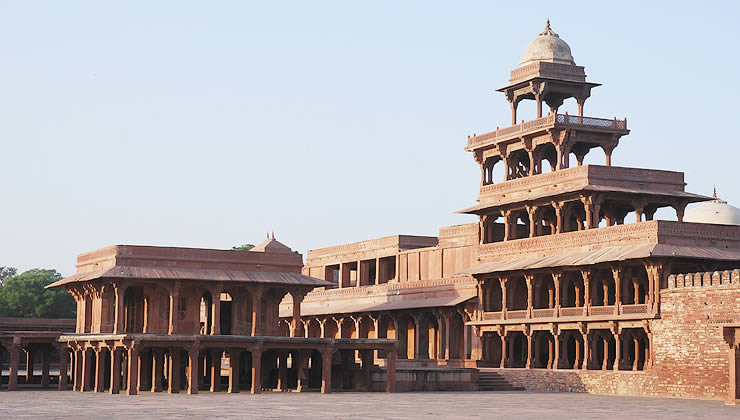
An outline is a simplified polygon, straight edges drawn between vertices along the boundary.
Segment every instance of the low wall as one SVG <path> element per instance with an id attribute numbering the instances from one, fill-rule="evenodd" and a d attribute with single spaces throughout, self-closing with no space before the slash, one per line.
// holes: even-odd
<path id="1" fill-rule="evenodd" d="M 452 368 L 400 368 L 396 370 L 396 392 L 425 391 L 478 391 L 478 371 L 474 369 Z M 372 391 L 385 391 L 386 372 L 383 370 L 372 373 L 372 383 L 371 387 Z"/>
<path id="2" fill-rule="evenodd" d="M 657 395 L 656 385 L 659 381 L 655 373 L 648 371 L 593 371 L 571 370 L 525 369 L 493 369 L 514 387 L 520 387 L 530 391 L 549 392 L 581 392 L 597 394 L 607 394 L 629 396 L 653 396 Z"/>

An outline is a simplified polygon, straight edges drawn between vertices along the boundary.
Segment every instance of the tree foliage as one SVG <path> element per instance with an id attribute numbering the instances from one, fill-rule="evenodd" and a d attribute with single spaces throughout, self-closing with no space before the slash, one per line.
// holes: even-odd
<path id="1" fill-rule="evenodd" d="M 9 277 L 15 276 L 17 273 L 17 269 L 13 267 L 10 267 L 0 266 L 0 287 L 1 287 L 5 279 Z"/>
<path id="2" fill-rule="evenodd" d="M 251 244 L 242 244 L 244 245 L 237 246 L 233 246 L 232 249 L 233 250 L 248 251 L 255 247 L 255 245 Z"/>
<path id="3" fill-rule="evenodd" d="M 45 286 L 63 278 L 56 270 L 40 269 L 33 269 L 20 274 L 11 275 L 4 278 L 0 290 L 0 316 L 11 317 L 42 318 L 75 318 L 76 307 L 73 297 L 66 291 L 62 289 L 44 289 Z"/>

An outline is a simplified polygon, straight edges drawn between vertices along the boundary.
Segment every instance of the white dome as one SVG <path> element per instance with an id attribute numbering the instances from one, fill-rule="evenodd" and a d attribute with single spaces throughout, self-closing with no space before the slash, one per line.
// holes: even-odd
<path id="1" fill-rule="evenodd" d="M 569 45 L 564 41 L 555 33 L 551 30 L 549 21 L 548 19 L 546 29 L 541 33 L 532 41 L 526 47 L 520 62 L 520 66 L 524 66 L 530 63 L 544 61 L 562 64 L 575 65 Z"/>
<path id="2" fill-rule="evenodd" d="M 715 197 L 715 200 L 700 203 L 686 210 L 683 220 L 684 222 L 705 223 L 727 225 L 740 225 L 740 209 L 730 205 L 726 202 Z"/>

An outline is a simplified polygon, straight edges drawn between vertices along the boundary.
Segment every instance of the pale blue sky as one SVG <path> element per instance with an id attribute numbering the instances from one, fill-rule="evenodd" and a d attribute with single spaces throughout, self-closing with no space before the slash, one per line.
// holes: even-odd
<path id="1" fill-rule="evenodd" d="M 505 85 L 526 44 L 542 31 L 547 17 L 592 81 L 601 83 L 584 108 L 588 116 L 627 118 L 631 132 L 614 153 L 613 164 L 685 171 L 688 190 L 709 195 L 715 182 L 721 197 L 737 205 L 740 199 L 736 176 L 738 140 L 740 8 L 737 2 L 517 2 L 364 2 L 242 2 L 128 1 L 114 7 L 97 1 L 1 1 L 0 6 L 0 181 L 0 265 L 54 268 L 71 275 L 77 254 L 116 243 L 225 248 L 247 242 L 258 243 L 273 228 L 279 240 L 299 251 L 400 233 L 436 236 L 439 227 L 476 220 L 453 212 L 475 204 L 480 170 L 463 147 L 468 134 L 485 132 L 510 123 L 509 105 L 495 89 Z M 519 117 L 532 119 L 535 108 L 524 106 Z M 576 111 L 571 100 L 562 110 Z"/>

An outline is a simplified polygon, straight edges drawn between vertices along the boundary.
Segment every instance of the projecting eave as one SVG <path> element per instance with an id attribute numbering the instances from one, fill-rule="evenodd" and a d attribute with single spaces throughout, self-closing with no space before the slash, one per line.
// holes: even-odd
<path id="1" fill-rule="evenodd" d="M 496 91 L 501 92 L 506 92 L 507 90 L 516 89 L 528 86 L 531 81 L 536 79 L 542 81 L 547 81 L 556 82 L 560 84 L 567 85 L 579 86 L 580 87 L 585 86 L 589 88 L 597 87 L 603 85 L 599 83 L 590 82 L 576 81 L 564 79 L 540 77 L 535 76 L 523 80 L 519 80 L 504 87 L 496 89 Z"/>
<path id="2" fill-rule="evenodd" d="M 740 261 L 740 249 L 725 249 L 709 247 L 696 247 L 661 244 L 641 244 L 643 245 L 608 247 L 590 251 L 579 251 L 545 256 L 509 257 L 474 265 L 458 274 L 478 276 L 487 274 L 516 271 L 592 265 L 601 263 L 614 262 L 655 257 L 663 257 L 697 259 L 720 261 Z"/>
<path id="3" fill-rule="evenodd" d="M 237 271 L 233 270 L 173 268 L 161 267 L 115 266 L 110 268 L 75 274 L 46 286 L 46 288 L 52 288 L 72 285 L 100 279 L 128 279 L 161 281 L 170 280 L 200 281 L 251 284 L 261 283 L 291 286 L 304 286 L 308 288 L 323 287 L 332 284 L 323 280 L 292 272 Z"/>
<path id="4" fill-rule="evenodd" d="M 712 200 L 713 198 L 697 194 L 687 192 L 638 189 L 625 188 L 608 186 L 591 185 L 584 187 L 575 187 L 571 189 L 563 189 L 559 194 L 555 195 L 549 192 L 544 192 L 540 194 L 535 194 L 525 197 L 516 197 L 509 200 L 499 200 L 483 203 L 464 209 L 454 212 L 458 214 L 482 214 L 485 210 L 519 203 L 523 204 L 527 202 L 549 198 L 556 200 L 564 195 L 576 193 L 581 191 L 588 192 L 597 192 L 640 195 L 665 199 L 680 199 L 690 203 Z"/>

